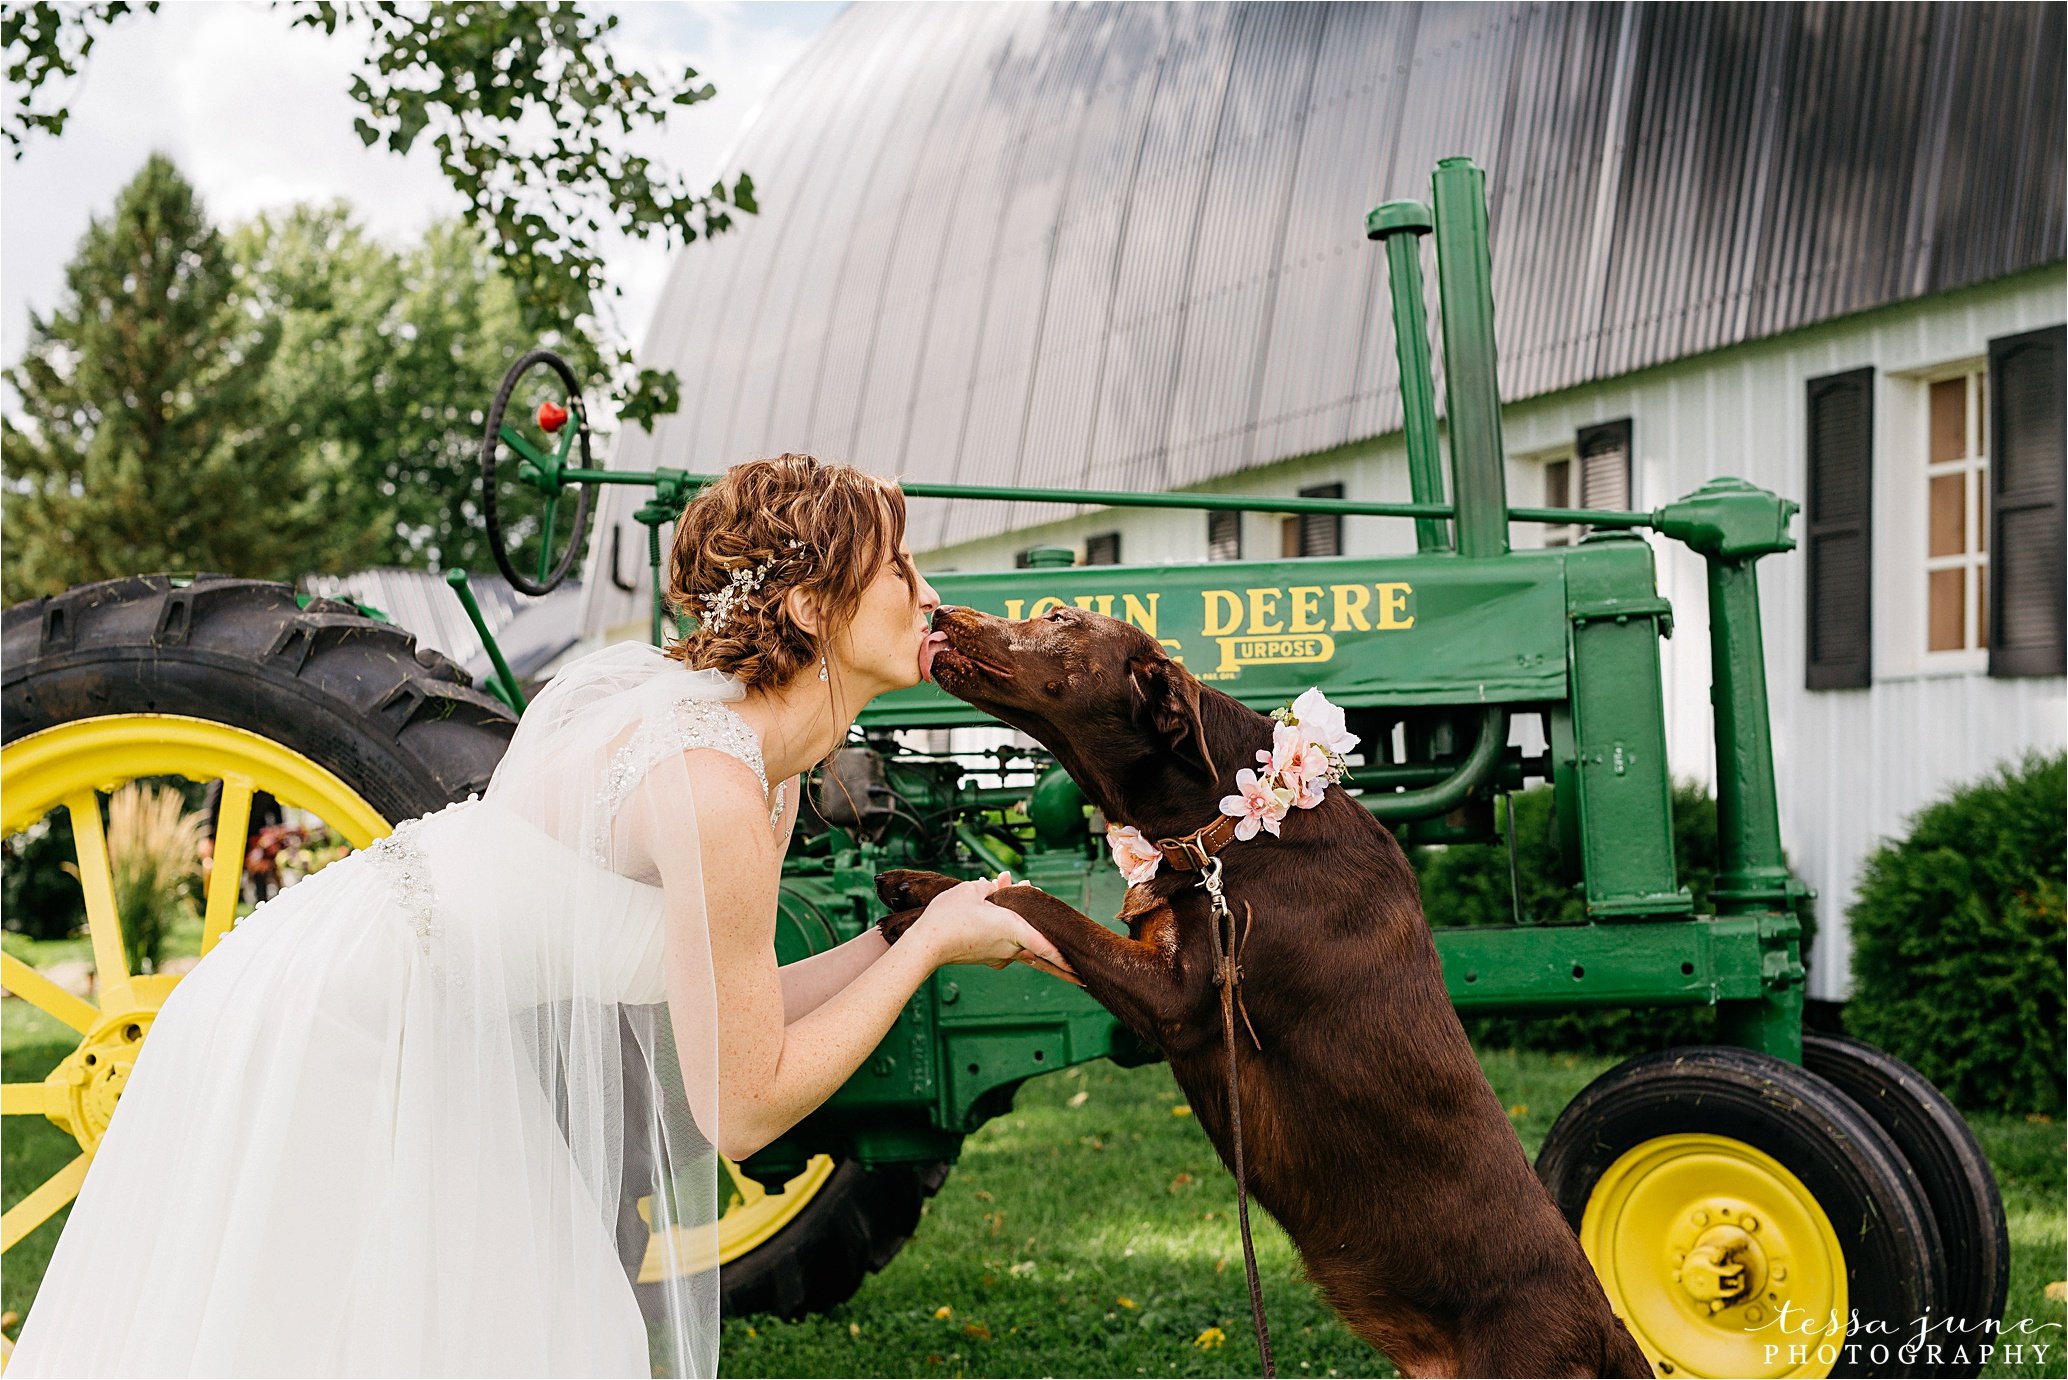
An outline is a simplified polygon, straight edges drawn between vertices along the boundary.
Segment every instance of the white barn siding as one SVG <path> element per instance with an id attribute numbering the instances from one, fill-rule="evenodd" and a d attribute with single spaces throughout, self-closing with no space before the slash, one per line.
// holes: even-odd
<path id="1" fill-rule="evenodd" d="M 2068 740 L 2068 683 L 2061 678 L 1991 679 L 1983 655 L 1922 653 L 1923 387 L 1907 374 L 1986 355 L 1989 339 L 2060 323 L 2068 313 L 2059 265 L 1977 288 L 1918 301 L 1509 406 L 1504 413 L 1511 504 L 1542 503 L 1541 456 L 1569 447 L 1579 427 L 1626 416 L 1633 418 L 1632 507 L 1651 508 L 1685 494 L 1713 475 L 1736 475 L 1800 501 L 1806 490 L 1804 384 L 1812 378 L 1866 365 L 1875 367 L 1875 680 L 1868 689 L 1812 692 L 1804 689 L 1804 562 L 1800 550 L 1761 562 L 1764 628 L 1784 838 L 1794 866 L 1819 895 L 1820 934 L 1812 966 L 1811 995 L 1836 999 L 1848 992 L 1850 948 L 1844 920 L 1862 859 L 1881 839 L 1901 833 L 1908 815 L 1945 791 L 2029 750 L 2058 751 Z M 1677 544 L 1658 540 L 1661 589 L 1675 608 L 1676 630 L 1664 653 L 1669 748 L 1675 773 L 1714 785 L 1705 576 L 1701 560 Z M 1205 546 L 1205 517 L 1193 512 L 1108 510 L 927 553 L 921 563 L 930 570 L 1000 569 L 1031 544 L 1078 546 L 1088 534 L 1118 530 L 1126 564 L 1199 560 Z M 1350 499 L 1407 499 L 1405 453 L 1397 433 L 1357 446 L 1254 469 L 1202 489 L 1289 496 L 1303 486 L 1341 480 Z M 1411 551 L 1410 523 L 1353 517 L 1343 527 L 1346 555 Z M 1244 559 L 1272 558 L 1278 551 L 1278 517 L 1251 513 L 1244 522 Z M 1541 532 L 1518 523 L 1515 544 L 1535 545 Z"/>

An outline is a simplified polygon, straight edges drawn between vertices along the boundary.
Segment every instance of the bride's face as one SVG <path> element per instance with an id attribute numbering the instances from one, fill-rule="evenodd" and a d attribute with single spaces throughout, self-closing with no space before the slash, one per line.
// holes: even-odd
<path id="1" fill-rule="evenodd" d="M 897 558 L 885 561 L 865 590 L 844 635 L 836 640 L 836 655 L 845 684 L 864 691 L 866 697 L 917 684 L 921 678 L 919 650 L 927 638 L 931 619 L 940 597 L 913 564 L 909 548 L 901 545 Z"/>

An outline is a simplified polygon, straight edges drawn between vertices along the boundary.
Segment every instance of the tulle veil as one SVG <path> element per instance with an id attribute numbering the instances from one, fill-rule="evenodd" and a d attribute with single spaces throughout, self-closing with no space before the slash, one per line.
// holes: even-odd
<path id="1" fill-rule="evenodd" d="M 717 1020 L 701 874 L 695 805 L 676 714 L 686 700 L 740 700 L 742 683 L 718 671 L 693 671 L 648 645 L 628 642 L 605 648 L 566 665 L 530 705 L 484 796 L 483 820 L 512 817 L 559 845 L 546 853 L 569 874 L 565 887 L 550 887 L 553 914 L 540 916 L 556 941 L 531 946 L 459 945 L 446 955 L 495 1059 L 497 1017 L 509 1012 L 509 1034 L 551 1101 L 568 1153 L 544 1203 L 528 1207 L 547 1216 L 603 1214 L 640 1307 L 653 1376 L 714 1376 L 717 1370 L 719 1189 L 724 1177 L 717 1152 Z M 614 1307 L 607 1280 L 581 1273 L 578 1259 L 570 1264 L 559 1301 L 576 1329 L 586 1328 Z M 666 895 L 657 898 L 661 848 L 673 853 Z M 548 972 L 510 971 L 510 959 L 545 961 Z M 651 951 L 654 905 L 661 905 L 660 954 Z"/>
<path id="2" fill-rule="evenodd" d="M 52 1257 L 8 1369 L 24 1375 L 715 1375 L 718 1340 L 717 1022 L 694 803 L 683 747 L 684 702 L 741 698 L 737 679 L 688 669 L 648 646 L 624 644 L 580 658 L 558 673 L 525 714 L 484 795 L 412 822 L 268 901 L 226 935 L 159 1010 Z M 668 889 L 653 860 L 672 855 Z"/>

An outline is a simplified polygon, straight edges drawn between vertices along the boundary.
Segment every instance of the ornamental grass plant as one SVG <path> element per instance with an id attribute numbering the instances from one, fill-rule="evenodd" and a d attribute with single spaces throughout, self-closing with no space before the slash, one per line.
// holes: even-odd
<path id="1" fill-rule="evenodd" d="M 193 918 L 193 889 L 200 877 L 200 847 L 207 834 L 202 815 L 188 811 L 181 791 L 142 782 L 130 782 L 108 797 L 106 833 L 115 903 L 121 923 L 125 957 L 132 973 L 154 972 L 164 955 L 167 938 L 181 921 Z M 66 864 L 66 870 L 77 876 L 76 864 Z"/>

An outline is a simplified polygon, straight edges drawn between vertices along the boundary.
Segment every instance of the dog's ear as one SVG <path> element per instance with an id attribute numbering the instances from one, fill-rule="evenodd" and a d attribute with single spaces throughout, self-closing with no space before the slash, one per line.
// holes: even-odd
<path id="1" fill-rule="evenodd" d="M 1168 749 L 1210 783 L 1219 776 L 1207 744 L 1199 705 L 1200 683 L 1181 666 L 1166 657 L 1131 661 L 1129 668 L 1130 695 L 1135 721 L 1144 733 Z"/>

